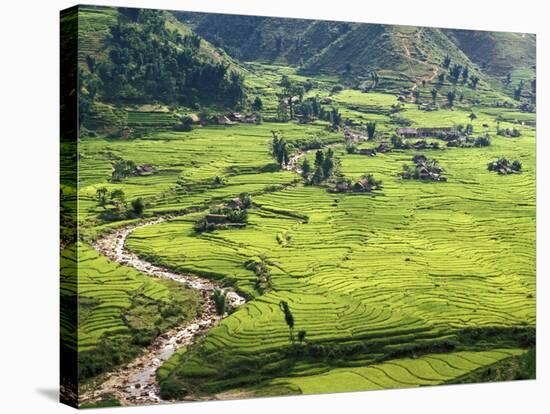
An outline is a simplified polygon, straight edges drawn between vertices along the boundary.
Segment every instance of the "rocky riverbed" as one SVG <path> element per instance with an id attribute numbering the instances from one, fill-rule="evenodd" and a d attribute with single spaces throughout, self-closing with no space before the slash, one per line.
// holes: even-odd
<path id="1" fill-rule="evenodd" d="M 98 239 L 93 245 L 95 249 L 111 260 L 123 265 L 130 266 L 150 276 L 168 279 L 184 284 L 199 291 L 203 297 L 203 309 L 199 317 L 183 325 L 177 327 L 161 335 L 134 360 L 119 369 L 106 374 L 105 379 L 99 387 L 80 396 L 79 403 L 92 402 L 99 400 L 103 394 L 112 394 L 124 405 L 136 405 L 160 403 L 160 387 L 156 380 L 156 370 L 181 347 L 191 345 L 198 338 L 219 322 L 223 318 L 216 314 L 215 306 L 211 297 L 213 289 L 219 289 L 225 292 L 228 303 L 231 307 L 237 307 L 245 303 L 245 299 L 235 292 L 223 288 L 213 281 L 193 275 L 176 273 L 163 267 L 147 262 L 125 248 L 125 243 L 129 235 L 138 228 L 158 224 L 170 219 L 170 217 L 162 217 L 118 229 Z"/>

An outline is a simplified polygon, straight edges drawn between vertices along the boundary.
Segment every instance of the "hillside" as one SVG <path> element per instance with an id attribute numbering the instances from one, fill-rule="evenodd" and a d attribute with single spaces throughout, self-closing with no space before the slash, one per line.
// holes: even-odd
<path id="1" fill-rule="evenodd" d="M 112 129 L 120 131 L 128 125 L 128 114 L 122 106 L 147 104 L 155 102 L 165 106 L 178 106 L 197 107 L 201 105 L 214 105 L 224 107 L 235 107 L 244 100 L 243 70 L 222 51 L 215 48 L 177 20 L 169 12 L 123 8 L 115 9 L 90 6 L 79 8 L 79 20 L 80 122 L 91 130 Z M 168 120 L 162 115 L 162 124 L 173 124 L 174 120 L 170 115 Z M 155 123 L 159 118 L 155 115 Z"/>
<path id="2" fill-rule="evenodd" d="M 99 61 L 108 61 L 110 48 L 108 36 L 111 28 L 117 24 L 117 20 L 121 9 L 117 8 L 100 6 L 80 6 L 78 18 L 79 24 L 79 63 L 84 71 L 88 70 L 86 63 L 86 56 L 92 56 Z M 243 72 L 243 68 L 222 49 L 214 46 L 206 40 L 202 40 L 197 55 L 202 59 L 224 64 L 228 65 L 234 70 L 238 72 Z M 169 12 L 163 11 L 161 12 L 165 19 L 165 26 L 170 29 L 179 32 L 182 36 L 189 35 L 193 33 L 192 29 L 177 19 Z"/>
<path id="3" fill-rule="evenodd" d="M 536 65 L 536 36 L 532 34 L 480 31 L 453 29 L 442 30 L 471 60 L 482 68 L 486 72 L 491 75 L 503 76 L 515 69 L 522 68 L 533 69 Z"/>
<path id="4" fill-rule="evenodd" d="M 198 34 L 229 51 L 234 55 L 245 61 L 252 60 L 267 63 L 280 63 L 300 65 L 307 71 L 342 73 L 351 65 L 351 72 L 362 73 L 369 70 L 391 69 L 405 71 L 425 71 L 424 63 L 441 63 L 445 55 L 451 56 L 455 62 L 465 65 L 472 65 L 468 57 L 444 34 L 439 29 L 383 25 L 281 18 L 176 12 L 176 16 L 195 30 Z"/>
<path id="5" fill-rule="evenodd" d="M 209 14 L 185 12 L 174 12 L 176 17 L 192 27 L 199 34 L 214 44 L 222 47 L 232 55 L 244 61 L 261 61 L 265 63 L 285 63 L 298 64 L 309 59 L 329 45 L 349 30 L 352 24 L 343 22 L 316 21 L 301 19 L 283 19 L 267 17 L 220 14 Z"/>
<path id="6" fill-rule="evenodd" d="M 301 72 L 308 75 L 323 73 L 340 75 L 348 79 L 367 79 L 372 71 L 379 73 L 388 91 L 401 89 L 409 82 L 432 81 L 441 73 L 447 73 L 450 68 L 444 64 L 446 56 L 450 57 L 451 67 L 455 64 L 468 69 L 468 75 L 478 77 L 481 86 L 513 97 L 513 89 L 494 82 L 497 77 L 518 69 L 531 69 L 520 73 L 526 81 L 534 76 L 533 67 L 535 63 L 535 36 L 522 34 L 442 29 L 410 26 L 399 26 L 267 17 L 183 12 L 175 12 L 176 17 L 194 30 L 198 34 L 242 61 L 254 61 L 269 64 L 292 65 L 300 68 Z"/>

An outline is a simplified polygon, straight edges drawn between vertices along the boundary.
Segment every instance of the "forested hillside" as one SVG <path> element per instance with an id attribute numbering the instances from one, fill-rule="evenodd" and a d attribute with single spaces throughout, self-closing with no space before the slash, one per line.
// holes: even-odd
<path id="1" fill-rule="evenodd" d="M 103 29 L 104 37 L 98 41 L 105 55 L 85 54 L 80 70 L 80 83 L 81 87 L 80 104 L 81 121 L 86 124 L 86 117 L 92 114 L 94 102 L 118 104 L 138 104 L 155 102 L 193 106 L 201 104 L 217 104 L 229 107 L 233 107 L 241 103 L 244 97 L 243 77 L 238 71 L 230 67 L 231 63 L 205 55 L 201 49 L 202 38 L 191 32 L 185 33 L 170 16 L 167 12 L 153 10 L 120 8 Z"/>

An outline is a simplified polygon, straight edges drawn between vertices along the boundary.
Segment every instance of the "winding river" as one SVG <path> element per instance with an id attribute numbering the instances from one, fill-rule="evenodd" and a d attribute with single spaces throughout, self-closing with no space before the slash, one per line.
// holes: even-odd
<path id="1" fill-rule="evenodd" d="M 203 307 L 201 316 L 187 323 L 162 334 L 135 359 L 121 368 L 106 374 L 104 380 L 98 387 L 81 395 L 79 399 L 79 404 L 98 401 L 104 393 L 113 395 L 124 405 L 137 405 L 161 403 L 160 388 L 156 378 L 156 370 L 181 347 L 190 345 L 223 319 L 215 313 L 215 306 L 211 296 L 214 289 L 219 289 L 225 292 L 229 304 L 233 307 L 238 307 L 245 303 L 245 299 L 234 291 L 225 289 L 214 281 L 193 275 L 176 273 L 161 266 L 155 265 L 140 258 L 125 247 L 125 243 L 129 235 L 138 228 L 157 224 L 176 218 L 176 216 L 165 216 L 123 227 L 103 236 L 96 240 L 93 246 L 97 251 L 111 260 L 122 265 L 130 266 L 145 274 L 154 277 L 168 279 L 184 284 L 200 292 L 203 298 Z M 299 160 L 307 154 L 316 150 L 312 149 L 299 152 L 293 155 L 284 169 L 301 174 Z M 331 147 L 338 144 L 331 144 L 326 147 Z"/>
<path id="2" fill-rule="evenodd" d="M 111 260 L 123 265 L 130 266 L 145 274 L 159 278 L 169 279 L 186 285 L 200 292 L 203 297 L 203 307 L 201 316 L 187 323 L 162 334 L 135 359 L 121 368 L 106 374 L 104 381 L 94 390 L 84 393 L 80 398 L 79 404 L 100 400 L 103 394 L 112 394 L 124 405 L 136 405 L 160 403 L 160 387 L 156 380 L 156 370 L 180 348 L 192 344 L 199 337 L 219 322 L 223 318 L 216 314 L 214 302 L 211 297 L 213 289 L 219 289 L 225 292 L 229 304 L 233 307 L 237 307 L 245 303 L 245 299 L 233 291 L 224 289 L 214 281 L 192 275 L 175 273 L 163 267 L 153 264 L 141 259 L 135 254 L 126 249 L 125 243 L 129 235 L 136 229 L 161 223 L 175 217 L 161 217 L 137 224 L 124 227 L 101 237 L 92 245 L 96 250 Z"/>

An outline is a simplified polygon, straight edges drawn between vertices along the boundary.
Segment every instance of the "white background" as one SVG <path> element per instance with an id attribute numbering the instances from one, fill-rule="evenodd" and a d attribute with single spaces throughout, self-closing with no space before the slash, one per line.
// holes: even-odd
<path id="1" fill-rule="evenodd" d="M 0 121 L 0 260 L 0 308 L 0 411 L 7 413 L 67 413 L 73 409 L 57 404 L 58 358 L 58 79 L 58 18 L 60 9 L 75 5 L 72 1 L 57 0 L 29 1 L 3 1 L 0 13 Z M 301 397 L 291 397 L 121 409 L 104 409 L 101 413 L 216 413 L 223 412 L 258 413 L 302 412 L 431 413 L 533 413 L 548 412 L 550 401 L 548 329 L 549 298 L 547 278 L 548 264 L 548 168 L 544 168 L 550 157 L 544 129 L 549 106 L 547 80 L 549 48 L 548 12 L 543 1 L 397 0 L 363 2 L 347 0 L 316 1 L 312 0 L 150 0 L 106 1 L 88 3 L 98 4 L 295 17 L 526 32 L 536 32 L 538 36 L 538 216 L 537 268 L 538 272 L 537 302 L 538 314 L 538 380 L 511 383 L 433 387 L 413 390 L 385 391 Z"/>

